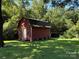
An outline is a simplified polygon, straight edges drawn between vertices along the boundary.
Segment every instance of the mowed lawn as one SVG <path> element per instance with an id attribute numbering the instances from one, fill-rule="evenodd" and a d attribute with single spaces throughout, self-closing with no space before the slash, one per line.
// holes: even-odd
<path id="1" fill-rule="evenodd" d="M 79 40 L 77 39 L 70 40 L 72 39 L 69 40 L 65 39 L 61 40 L 63 39 L 50 39 L 48 40 L 35 41 L 31 42 L 28 41 L 24 42 L 16 40 L 6 41 L 5 42 L 5 46 L 7 47 L 1 48 L 0 49 L 0 59 L 79 59 Z"/>

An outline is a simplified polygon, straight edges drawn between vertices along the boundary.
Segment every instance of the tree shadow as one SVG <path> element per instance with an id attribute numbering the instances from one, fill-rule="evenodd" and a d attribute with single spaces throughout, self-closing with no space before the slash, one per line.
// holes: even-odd
<path id="1" fill-rule="evenodd" d="M 79 41 L 75 41 L 67 40 L 68 41 L 64 40 L 49 40 L 49 41 L 35 42 L 34 41 L 31 45 L 33 48 L 33 46 L 37 48 L 36 49 L 40 52 L 35 53 L 35 56 L 34 54 L 33 59 L 53 59 L 51 58 L 56 59 L 78 59 L 79 57 L 78 58 L 79 54 Z"/>
<path id="2" fill-rule="evenodd" d="M 0 58 L 3 59 L 25 59 L 23 58 L 28 59 L 78 59 L 79 53 L 79 41 L 64 40 L 47 40 L 43 41 L 39 41 L 27 42 L 28 41 L 24 42 L 19 42 L 21 41 L 15 42 L 8 42 L 6 43 L 7 47 L 1 48 L 0 51 Z"/>
<path id="3" fill-rule="evenodd" d="M 23 57 L 29 58 L 29 57 L 31 54 L 32 49 L 28 47 L 24 47 L 16 46 L 10 46 L 12 45 L 9 46 L 5 48 L 6 47 L 0 49 L 0 57 L 2 59 L 20 59 L 25 58 Z M 1 50 L 2 49 L 2 52 Z M 4 51 L 3 52 L 3 50 L 4 50 Z"/>

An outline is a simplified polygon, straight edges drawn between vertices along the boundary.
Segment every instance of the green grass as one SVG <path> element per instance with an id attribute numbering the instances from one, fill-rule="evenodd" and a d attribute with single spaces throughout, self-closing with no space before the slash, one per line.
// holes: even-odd
<path id="1" fill-rule="evenodd" d="M 27 42 L 16 41 L 18 40 L 5 41 L 5 43 L 6 47 L 2 48 L 0 48 L 0 59 L 79 59 L 79 41 L 75 39 L 76 40 L 67 40 L 63 39 L 65 40 L 57 39 L 59 40 L 55 39 L 56 40 L 53 39 L 49 40 L 37 41 L 29 42 L 25 41 Z"/>

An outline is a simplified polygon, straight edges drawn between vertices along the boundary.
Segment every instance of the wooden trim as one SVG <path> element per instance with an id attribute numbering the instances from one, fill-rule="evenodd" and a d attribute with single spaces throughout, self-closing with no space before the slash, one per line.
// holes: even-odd
<path id="1" fill-rule="evenodd" d="M 51 26 L 44 26 L 47 28 L 51 28 Z"/>
<path id="2" fill-rule="evenodd" d="M 35 27 L 42 27 L 51 28 L 51 26 L 45 26 L 33 25 Z"/>
<path id="3" fill-rule="evenodd" d="M 32 26 L 31 28 L 30 32 L 31 30 L 31 35 L 30 42 L 32 42 Z"/>
<path id="4" fill-rule="evenodd" d="M 44 26 L 34 25 L 32 26 L 37 27 L 42 27 Z"/>

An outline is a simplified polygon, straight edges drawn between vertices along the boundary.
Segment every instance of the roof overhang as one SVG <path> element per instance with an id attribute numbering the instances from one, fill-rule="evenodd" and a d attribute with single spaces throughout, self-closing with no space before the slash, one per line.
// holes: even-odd
<path id="1" fill-rule="evenodd" d="M 40 27 L 51 28 L 51 26 L 43 26 L 35 25 L 31 25 L 34 27 Z"/>

